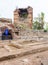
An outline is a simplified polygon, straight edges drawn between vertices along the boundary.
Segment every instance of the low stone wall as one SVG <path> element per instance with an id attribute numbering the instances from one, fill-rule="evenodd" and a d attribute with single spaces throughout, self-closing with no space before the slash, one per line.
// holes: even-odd
<path id="1" fill-rule="evenodd" d="M 40 31 L 35 30 L 37 31 L 33 30 L 25 30 L 27 31 L 23 30 L 25 31 L 20 31 L 19 33 L 19 37 L 17 38 L 22 39 L 28 39 L 32 40 L 43 41 L 48 40 L 48 32 L 47 32 L 42 31 L 44 30 Z"/>
<path id="2" fill-rule="evenodd" d="M 24 36 L 31 36 L 29 35 L 34 36 L 48 36 L 48 32 L 40 31 L 35 30 L 37 31 L 34 30 L 23 30 L 25 31 L 21 31 L 20 30 L 19 35 Z"/>

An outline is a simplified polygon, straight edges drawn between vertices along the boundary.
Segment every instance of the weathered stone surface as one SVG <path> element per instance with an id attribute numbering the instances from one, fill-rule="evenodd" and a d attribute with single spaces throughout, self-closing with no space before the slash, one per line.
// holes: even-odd
<path id="1" fill-rule="evenodd" d="M 45 59 L 43 58 L 43 60 L 41 60 L 42 59 L 42 56 L 46 55 L 46 51 L 48 51 L 48 41 L 42 42 L 41 40 L 40 42 L 32 42 L 32 40 L 24 40 L 23 38 L 22 40 L 17 40 L 17 41 L 16 40 L 12 40 L 12 41 L 11 40 L 7 42 L 7 41 L 5 41 L 3 42 L 3 41 L 0 41 L 1 42 L 1 45 L 0 45 L 0 65 L 4 65 L 5 64 L 5 65 L 8 65 L 9 64 L 9 65 L 16 65 L 17 64 L 17 65 L 23 65 L 24 64 L 24 65 L 32 65 L 33 64 L 33 65 L 39 65 L 44 62 L 45 63 L 45 61 L 44 61 Z M 44 54 L 44 55 L 40 55 L 40 54 Z M 18 48 L 18 46 L 20 47 Z M 47 55 L 48 55 L 48 52 Z M 43 53 L 43 52 L 45 52 Z M 13 44 L 13 45 L 12 44 Z M 20 46 L 21 45 L 21 46 Z M 44 53 L 45 53 L 45 54 Z M 46 57 L 46 56 L 45 57 Z M 30 60 L 29 59 L 30 59 Z M 42 61 L 42 62 L 41 62 Z M 47 62 L 47 61 L 46 62 Z"/>

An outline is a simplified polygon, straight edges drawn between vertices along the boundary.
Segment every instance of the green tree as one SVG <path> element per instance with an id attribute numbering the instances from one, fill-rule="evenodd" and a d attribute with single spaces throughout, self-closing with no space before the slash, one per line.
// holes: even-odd
<path id="1" fill-rule="evenodd" d="M 36 20 L 33 24 L 33 29 L 39 30 L 42 29 L 41 25 L 42 24 L 37 21 Z"/>
<path id="2" fill-rule="evenodd" d="M 44 13 L 42 12 L 37 16 L 39 17 L 35 17 L 33 24 L 33 29 L 38 29 L 39 30 L 44 28 Z"/>
<path id="3" fill-rule="evenodd" d="M 41 12 L 41 18 L 42 28 L 43 30 L 44 24 L 44 14 L 45 13 Z"/>

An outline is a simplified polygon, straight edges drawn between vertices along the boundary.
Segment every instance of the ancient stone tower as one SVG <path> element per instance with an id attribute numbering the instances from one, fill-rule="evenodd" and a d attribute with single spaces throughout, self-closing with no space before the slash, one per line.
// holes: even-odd
<path id="1" fill-rule="evenodd" d="M 20 8 L 15 10 L 14 13 L 14 24 L 21 25 L 21 24 L 26 26 L 28 28 L 32 28 L 33 16 L 33 8 L 29 6 L 28 8 Z"/>

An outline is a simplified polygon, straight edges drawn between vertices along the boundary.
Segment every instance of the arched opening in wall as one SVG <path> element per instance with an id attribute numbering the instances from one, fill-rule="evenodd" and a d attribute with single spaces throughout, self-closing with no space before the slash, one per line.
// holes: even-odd
<path id="1" fill-rule="evenodd" d="M 12 40 L 13 38 L 11 32 L 10 33 L 9 29 L 5 29 L 3 33 L 2 34 L 2 40 Z"/>
<path id="2" fill-rule="evenodd" d="M 19 14 L 20 18 L 27 18 L 28 14 L 28 13 L 27 9 L 19 9 Z"/>

